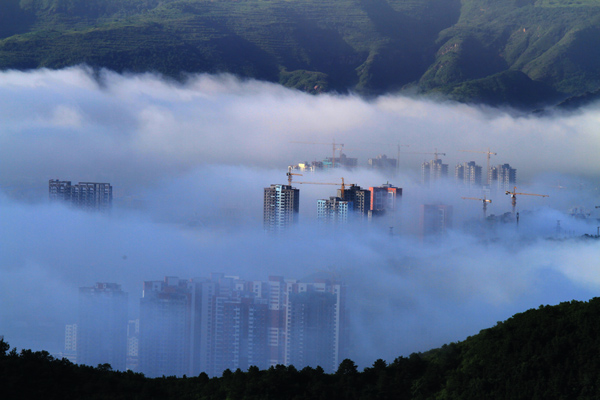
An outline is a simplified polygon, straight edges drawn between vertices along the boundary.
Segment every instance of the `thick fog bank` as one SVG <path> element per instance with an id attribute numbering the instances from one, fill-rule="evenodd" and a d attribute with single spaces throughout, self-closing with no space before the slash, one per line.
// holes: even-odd
<path id="1" fill-rule="evenodd" d="M 528 308 L 574 299 L 585 300 L 597 295 L 600 284 L 598 276 L 599 241 L 575 239 L 583 234 L 597 234 L 600 201 L 598 190 L 600 140 L 596 132 L 600 111 L 596 106 L 572 114 L 539 117 L 519 116 L 500 110 L 390 96 L 368 101 L 352 96 L 311 96 L 267 83 L 238 80 L 229 76 L 198 76 L 181 85 L 150 75 L 123 76 L 104 71 L 99 83 L 83 68 L 58 71 L 0 72 L 0 333 L 13 346 L 61 352 L 65 324 L 77 321 L 77 287 L 116 281 L 130 294 L 130 317 L 136 317 L 142 282 L 170 276 L 199 277 L 219 271 L 245 279 L 266 280 L 270 274 L 300 279 L 315 273 L 341 277 L 348 285 L 348 302 L 353 348 L 351 356 L 364 366 L 379 358 L 389 359 L 460 340 Z M 291 142 L 332 143 L 344 143 L 345 155 L 359 158 L 359 169 L 304 173 L 296 181 L 355 183 L 366 188 L 389 182 L 404 189 L 398 211 L 369 224 L 357 222 L 328 228 L 316 224 L 316 200 L 336 195 L 335 185 L 297 184 L 301 191 L 299 223 L 282 237 L 271 237 L 262 232 L 263 188 L 273 183 L 286 183 L 287 165 L 331 157 L 332 146 Z M 460 152 L 464 150 L 484 151 L 492 150 L 492 165 L 508 163 L 517 170 L 517 192 L 549 195 L 516 197 L 521 220 L 482 226 L 482 203 L 460 197 L 483 197 L 481 190 L 458 187 L 451 178 L 427 188 L 419 183 L 421 163 L 435 156 L 421 153 L 443 152 L 452 177 L 455 164 L 470 161 L 486 166 L 485 154 Z M 91 213 L 48 201 L 48 179 L 112 183 L 115 202 L 111 213 Z M 441 237 L 421 238 L 419 207 L 430 202 L 454 206 L 453 226 Z M 384 153 L 395 159 L 398 144 L 411 146 L 401 148 L 400 172 L 368 170 L 367 159 Z M 511 199 L 501 191 L 491 191 L 487 215 L 511 213 Z M 584 218 L 570 217 L 574 209 L 582 209 Z"/>

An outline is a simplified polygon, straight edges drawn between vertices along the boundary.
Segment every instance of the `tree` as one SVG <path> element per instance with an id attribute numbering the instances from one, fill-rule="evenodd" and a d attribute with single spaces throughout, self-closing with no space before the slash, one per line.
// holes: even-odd
<path id="1" fill-rule="evenodd" d="M 357 367 L 353 360 L 348 359 L 344 359 L 340 364 L 337 371 L 336 370 L 336 375 L 355 375 L 357 372 Z"/>
<path id="2" fill-rule="evenodd" d="M 8 351 L 10 348 L 9 344 L 5 342 L 3 338 L 0 338 L 0 356 L 5 356 Z"/>
<path id="3" fill-rule="evenodd" d="M 106 363 L 102 364 L 98 364 L 97 369 L 101 371 L 106 372 L 112 371 L 112 367 L 109 363 Z"/>

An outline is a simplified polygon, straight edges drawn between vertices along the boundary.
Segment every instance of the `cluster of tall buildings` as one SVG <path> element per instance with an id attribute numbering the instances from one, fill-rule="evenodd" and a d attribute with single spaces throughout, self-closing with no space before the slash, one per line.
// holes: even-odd
<path id="1" fill-rule="evenodd" d="M 57 179 L 51 179 L 49 182 L 49 199 L 52 201 L 60 201 L 82 209 L 104 211 L 108 210 L 112 206 L 113 194 L 113 189 L 110 183 L 84 182 L 80 182 L 77 184 L 72 184 L 71 181 L 61 181 Z"/>
<path id="2" fill-rule="evenodd" d="M 328 199 L 317 199 L 317 220 L 322 223 L 345 223 L 351 220 L 369 219 L 374 216 L 394 211 L 398 200 L 402 195 L 402 189 L 388 183 L 381 186 L 364 189 L 357 185 L 343 186 L 337 190 L 337 196 L 332 196 Z M 274 184 L 264 189 L 263 226 L 268 233 L 279 233 L 284 231 L 298 220 L 300 190 L 289 185 L 282 185 Z"/>
<path id="3" fill-rule="evenodd" d="M 474 161 L 471 161 L 456 165 L 454 177 L 456 182 L 467 187 L 481 187 L 489 185 L 490 189 L 501 191 L 505 191 L 510 189 L 516 185 L 516 169 L 507 164 L 502 164 L 495 166 L 490 166 L 489 171 L 485 172 L 482 166 L 477 165 Z M 423 163 L 421 167 L 421 176 L 423 184 L 428 184 L 448 177 L 449 173 L 448 164 L 444 164 L 441 159 L 437 158 Z"/>
<path id="4" fill-rule="evenodd" d="M 108 363 L 115 369 L 124 370 L 130 368 L 150 376 L 195 375 L 204 372 L 211 376 L 219 376 L 224 370 L 247 369 L 253 365 L 263 369 L 280 364 L 297 366 L 319 366 L 330 372 L 335 370 L 347 351 L 348 341 L 345 305 L 345 286 L 332 280 L 318 279 L 307 282 L 272 276 L 268 281 L 247 281 L 221 274 L 212 274 L 209 278 L 182 279 L 167 276 L 163 281 L 145 281 L 141 300 L 139 320 L 127 321 L 127 294 L 115 283 L 98 283 L 93 287 L 80 288 L 80 310 L 78 324 L 66 326 L 72 343 L 75 328 L 77 363 L 93 365 Z"/>
<path id="5" fill-rule="evenodd" d="M 454 175 L 456 182 L 469 187 L 477 187 L 488 186 L 493 190 L 506 191 L 516 185 L 516 170 L 508 164 L 501 164 L 494 166 L 489 166 L 489 155 L 493 153 L 488 152 L 488 165 L 486 169 L 472 161 L 466 162 L 456 165 Z M 339 157 L 328 157 L 323 161 L 304 162 L 288 167 L 291 169 L 312 172 L 333 167 L 353 168 L 357 166 L 357 158 L 350 158 L 341 153 Z M 421 164 L 421 177 L 422 183 L 427 185 L 449 177 L 450 172 L 449 165 L 444 163 L 437 155 L 445 155 L 436 151 L 434 159 Z M 397 171 L 398 159 L 390 158 L 383 153 L 376 157 L 368 159 L 368 165 L 371 169 L 375 169 L 385 172 Z"/>
<path id="6" fill-rule="evenodd" d="M 345 168 L 350 169 L 358 167 L 358 158 L 347 157 L 343 152 L 339 157 L 327 157 L 322 161 L 303 162 L 290 166 L 291 169 L 296 170 L 313 172 L 319 170 L 323 170 L 329 168 Z M 367 160 L 369 168 L 384 171 L 395 171 L 397 168 L 398 160 L 394 158 L 391 158 L 384 154 L 381 154 Z"/>

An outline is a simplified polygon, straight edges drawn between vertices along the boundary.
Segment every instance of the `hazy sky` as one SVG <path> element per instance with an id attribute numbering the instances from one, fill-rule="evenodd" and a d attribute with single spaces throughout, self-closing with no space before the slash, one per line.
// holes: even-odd
<path id="1" fill-rule="evenodd" d="M 76 322 L 77 288 L 104 281 L 121 283 L 130 296 L 134 317 L 143 280 L 161 280 L 166 274 L 186 278 L 222 272 L 265 281 L 270 274 L 299 278 L 315 273 L 340 274 L 349 283 L 355 359 L 364 366 L 379 358 L 389 359 L 460 340 L 528 308 L 575 299 L 586 300 L 598 294 L 600 249 L 596 241 L 546 240 L 550 237 L 596 233 L 599 199 L 597 183 L 600 173 L 599 107 L 595 105 L 573 114 L 520 115 L 516 112 L 387 95 L 367 102 L 357 96 L 326 95 L 312 96 L 268 83 L 239 80 L 230 76 L 194 76 L 184 84 L 165 81 L 153 75 L 122 76 L 104 71 L 97 82 L 86 69 L 76 68 L 59 71 L 1 72 L 0 78 L 0 332 L 12 346 L 61 351 L 64 324 Z M 314 226 L 316 199 L 335 195 L 335 186 L 301 185 L 301 224 L 285 238 L 269 238 L 262 234 L 262 189 L 272 183 L 285 183 L 287 165 L 331 156 L 331 146 L 290 143 L 296 141 L 329 143 L 333 141 L 344 143 L 347 155 L 366 167 L 367 159 L 383 153 L 395 158 L 397 144 L 409 145 L 404 152 L 443 152 L 452 172 L 456 163 L 474 160 L 485 167 L 485 155 L 459 151 L 492 149 L 492 164 L 509 163 L 518 170 L 518 191 L 549 194 L 550 198 L 518 197 L 521 225 L 496 229 L 489 241 L 478 231 L 456 230 L 437 243 L 422 243 L 415 234 L 419 204 L 440 201 L 455 206 L 455 228 L 462 228 L 463 221 L 480 218 L 481 205 L 459 198 L 481 194 L 463 191 L 450 184 L 427 190 L 416 183 L 420 164 L 432 155 L 401 154 L 401 175 L 388 176 L 364 169 L 318 173 L 297 179 L 325 182 L 347 181 L 366 187 L 388 182 L 404 188 L 402 209 L 393 220 L 368 228 L 353 224 L 343 231 L 321 231 Z M 110 215 L 91 214 L 47 202 L 47 179 L 112 182 L 116 203 Z M 501 214 L 510 210 L 510 197 L 501 194 L 493 198 L 487 213 Z M 583 207 L 592 214 L 587 221 L 572 220 L 565 214 L 571 207 Z M 394 225 L 395 235 L 390 238 L 388 225 Z"/>

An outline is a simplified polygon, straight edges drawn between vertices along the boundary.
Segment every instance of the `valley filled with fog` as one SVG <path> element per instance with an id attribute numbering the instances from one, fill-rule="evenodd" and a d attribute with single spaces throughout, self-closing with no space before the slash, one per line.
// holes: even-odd
<path id="1" fill-rule="evenodd" d="M 129 293 L 131 319 L 137 316 L 143 281 L 172 276 L 191 278 L 220 272 L 246 279 L 266 280 L 270 274 L 299 279 L 311 276 L 336 276 L 347 284 L 353 359 L 364 367 L 380 357 L 388 360 L 463 339 L 529 308 L 572 300 L 589 300 L 600 290 L 600 241 L 580 237 L 597 234 L 600 215 L 600 166 L 599 105 L 567 113 L 521 114 L 517 111 L 390 95 L 367 100 L 353 95 L 310 95 L 269 83 L 212 75 L 191 76 L 185 83 L 164 80 L 154 75 L 120 75 L 105 71 L 96 75 L 82 67 L 56 71 L 0 72 L 0 334 L 14 347 L 61 352 L 65 325 L 76 322 L 78 288 L 100 282 L 117 282 Z M 262 228 L 263 188 L 275 183 L 285 184 L 288 165 L 331 157 L 332 146 L 291 142 L 332 143 L 344 143 L 345 155 L 358 158 L 359 168 L 307 173 L 296 180 L 354 183 L 364 188 L 389 183 L 404 189 L 398 212 L 369 224 L 357 222 L 333 229 L 316 224 L 316 200 L 335 195 L 336 186 L 300 185 L 300 223 L 279 237 L 265 235 Z M 481 191 L 457 186 L 452 179 L 427 187 L 420 184 L 420 166 L 434 156 L 415 153 L 441 152 L 453 175 L 454 165 L 472 160 L 485 167 L 485 155 L 460 150 L 494 151 L 492 165 L 508 163 L 517 170 L 517 192 L 546 194 L 550 197 L 519 196 L 516 204 L 521 220 L 483 228 L 480 204 L 460 197 L 482 197 Z M 111 183 L 115 191 L 111 213 L 90 213 L 48 201 L 48 179 Z M 453 228 L 433 241 L 421 238 L 418 232 L 420 205 L 439 202 L 454 206 Z M 396 158 L 399 143 L 402 147 L 399 172 L 369 170 L 366 160 L 381 154 Z M 510 196 L 493 191 L 487 215 L 511 212 Z M 574 218 L 568 214 L 577 208 L 588 218 Z"/>

